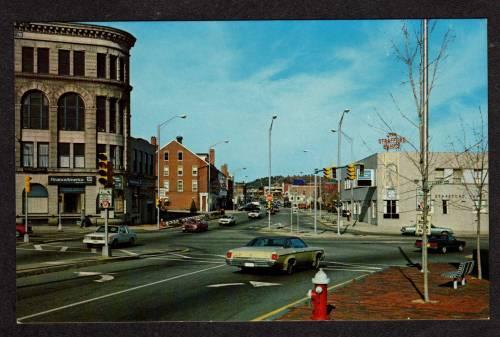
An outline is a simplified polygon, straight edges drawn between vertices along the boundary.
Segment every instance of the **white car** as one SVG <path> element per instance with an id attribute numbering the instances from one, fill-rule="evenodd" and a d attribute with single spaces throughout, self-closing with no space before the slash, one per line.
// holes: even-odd
<path id="1" fill-rule="evenodd" d="M 259 209 L 255 209 L 257 210 L 252 210 L 248 212 L 248 218 L 254 218 L 252 219 L 261 218 L 263 216 L 262 211 Z"/>
<path id="2" fill-rule="evenodd" d="M 236 224 L 236 220 L 235 220 L 234 216 L 230 215 L 223 215 L 218 221 L 219 225 L 234 225 Z"/>
<path id="3" fill-rule="evenodd" d="M 439 227 L 435 226 L 431 223 L 431 235 L 444 235 L 453 234 L 453 230 L 451 228 Z M 403 226 L 400 231 L 402 235 L 416 235 L 416 227 L 415 225 L 411 225 L 409 226 Z"/>
<path id="4" fill-rule="evenodd" d="M 111 247 L 116 247 L 121 244 L 126 244 L 133 245 L 137 239 L 137 235 L 125 225 L 108 225 L 108 245 L 111 245 Z M 105 245 L 105 226 L 99 226 L 95 232 L 85 235 L 83 241 L 89 248 L 95 245 Z"/>

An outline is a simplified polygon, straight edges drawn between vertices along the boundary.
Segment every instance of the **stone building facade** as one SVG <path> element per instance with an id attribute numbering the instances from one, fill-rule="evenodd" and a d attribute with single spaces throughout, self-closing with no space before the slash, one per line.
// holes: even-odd
<path id="1" fill-rule="evenodd" d="M 357 162 L 364 164 L 365 175 L 359 177 L 353 182 L 345 180 L 346 174 L 345 169 L 342 170 L 341 199 L 343 203 L 343 209 L 350 209 L 353 215 L 353 219 L 379 227 L 381 231 L 398 233 L 402 225 L 415 225 L 423 199 L 418 164 L 418 153 L 410 152 L 385 152 L 374 154 Z M 477 200 L 477 179 L 481 173 L 474 163 L 469 162 L 462 154 L 438 152 L 434 152 L 429 154 L 430 209 L 431 223 L 436 226 L 447 227 L 459 233 L 474 233 L 476 229 L 476 215 L 474 211 Z M 488 205 L 488 179 L 486 166 L 482 171 L 486 179 L 482 195 L 487 199 L 482 202 L 481 213 L 481 233 L 488 233 L 489 218 Z"/>
<path id="2" fill-rule="evenodd" d="M 75 219 L 84 213 L 94 217 L 98 215 L 97 200 L 99 185 L 96 181 L 97 154 L 105 152 L 113 163 L 116 179 L 114 215 L 118 217 L 123 214 L 126 197 L 125 180 L 128 161 L 128 138 L 130 134 L 130 96 L 131 90 L 129 73 L 130 65 L 130 49 L 134 46 L 135 38 L 127 32 L 111 28 L 84 24 L 62 23 L 15 23 L 15 95 L 16 175 L 16 213 L 19 218 L 24 212 L 24 177 L 32 177 L 32 192 L 28 194 L 28 213 L 31 219 L 54 222 L 60 212 L 63 219 Z"/>

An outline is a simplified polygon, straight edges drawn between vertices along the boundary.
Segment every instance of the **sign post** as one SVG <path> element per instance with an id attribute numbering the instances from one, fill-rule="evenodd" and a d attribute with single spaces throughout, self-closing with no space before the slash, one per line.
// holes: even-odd
<path id="1" fill-rule="evenodd" d="M 58 231 L 62 231 L 63 229 L 62 230 L 61 213 L 61 209 L 62 197 L 60 194 L 58 197 Z"/>
<path id="2" fill-rule="evenodd" d="M 105 231 L 105 241 L 104 245 L 102 249 L 102 256 L 107 257 L 112 257 L 111 251 L 109 248 L 108 240 L 109 240 L 108 233 L 108 229 L 109 209 L 112 204 L 112 188 L 104 188 L 99 191 L 99 202 L 100 208 L 105 210 L 105 217 L 104 221 Z"/>

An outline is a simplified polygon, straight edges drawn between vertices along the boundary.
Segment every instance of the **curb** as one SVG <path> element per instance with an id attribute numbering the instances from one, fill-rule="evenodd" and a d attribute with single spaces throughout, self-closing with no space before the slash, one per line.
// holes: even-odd
<path id="1" fill-rule="evenodd" d="M 16 271 L 16 279 L 18 278 L 30 276 L 39 275 L 55 272 L 71 269 L 104 264 L 143 258 L 143 256 L 149 256 L 157 254 L 168 253 L 172 252 L 185 251 L 185 249 L 176 249 L 168 251 L 162 251 L 145 253 L 140 255 L 123 256 L 117 257 L 105 258 L 99 257 L 96 259 L 81 261 L 74 263 L 70 263 L 58 265 L 42 267 L 28 268 L 30 269 Z"/>

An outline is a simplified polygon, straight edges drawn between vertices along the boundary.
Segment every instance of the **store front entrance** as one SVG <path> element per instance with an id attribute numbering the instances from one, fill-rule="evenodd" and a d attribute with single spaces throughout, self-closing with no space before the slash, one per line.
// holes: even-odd
<path id="1" fill-rule="evenodd" d="M 62 209 L 63 213 L 76 214 L 80 214 L 85 207 L 84 203 L 85 201 L 85 187 L 79 186 L 59 186 L 59 194 L 62 198 Z"/>

